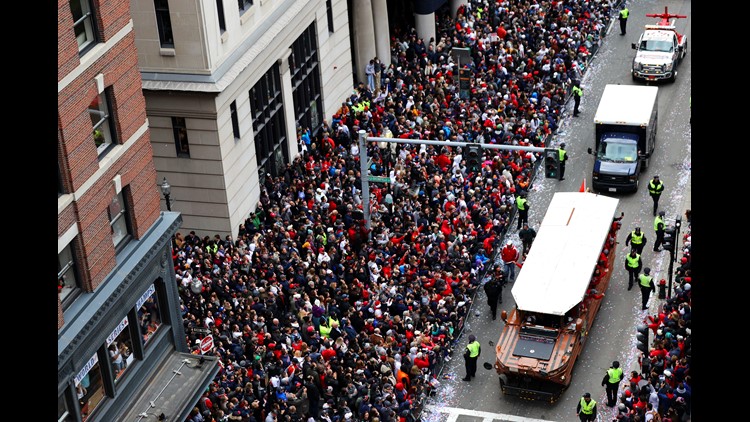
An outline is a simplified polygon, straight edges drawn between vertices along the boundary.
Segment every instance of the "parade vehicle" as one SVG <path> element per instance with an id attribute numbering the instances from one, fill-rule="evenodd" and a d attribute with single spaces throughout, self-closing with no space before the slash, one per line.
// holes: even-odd
<path id="1" fill-rule="evenodd" d="M 688 44 L 687 35 L 678 33 L 675 27 L 675 19 L 670 22 L 669 18 L 687 18 L 687 15 L 670 14 L 666 6 L 663 14 L 646 14 L 647 17 L 653 17 L 661 19 L 656 25 L 645 25 L 644 32 L 640 35 L 638 43 L 632 43 L 631 47 L 637 51 L 632 64 L 631 72 L 633 80 L 656 81 L 665 79 L 672 82 L 677 78 L 678 66 L 687 54 Z"/>
<path id="2" fill-rule="evenodd" d="M 647 169 L 656 144 L 658 116 L 658 87 L 637 85 L 617 85 L 609 84 L 605 87 L 594 118 L 595 130 L 595 151 L 588 147 L 588 153 L 595 156 L 592 177 L 592 183 L 594 191 L 613 192 L 629 192 L 637 191 L 639 184 L 639 175 Z"/>
<path id="3" fill-rule="evenodd" d="M 614 219 L 619 199 L 587 192 L 559 192 L 554 195 L 529 252 L 511 291 L 516 304 L 510 315 L 505 309 L 500 314 L 505 324 L 495 347 L 496 359 L 494 367 L 499 376 L 502 394 L 554 403 L 570 384 L 573 367 L 583 348 L 609 283 L 615 257 L 616 232 L 620 222 Z M 610 253 L 605 265 L 600 256 L 607 247 Z"/>

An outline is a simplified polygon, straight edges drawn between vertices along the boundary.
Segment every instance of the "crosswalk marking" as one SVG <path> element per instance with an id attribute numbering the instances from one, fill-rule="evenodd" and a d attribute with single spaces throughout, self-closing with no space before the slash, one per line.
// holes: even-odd
<path id="1" fill-rule="evenodd" d="M 448 418 L 446 422 L 455 422 L 460 415 L 479 417 L 483 418 L 483 422 L 503 421 L 504 422 L 552 422 L 546 419 L 545 420 L 506 414 L 495 413 L 468 409 L 430 405 L 426 405 L 426 410 L 433 412 L 446 413 L 448 414 Z"/>

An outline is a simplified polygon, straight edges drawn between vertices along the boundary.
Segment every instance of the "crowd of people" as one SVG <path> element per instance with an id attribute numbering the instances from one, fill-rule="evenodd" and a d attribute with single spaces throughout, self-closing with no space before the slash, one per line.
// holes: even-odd
<path id="1" fill-rule="evenodd" d="M 692 391 L 690 370 L 691 360 L 691 323 L 693 282 L 691 268 L 692 257 L 691 214 L 688 209 L 686 216 L 685 231 L 680 242 L 681 248 L 677 250 L 679 266 L 674 270 L 675 285 L 673 293 L 665 299 L 657 314 L 648 316 L 644 321 L 650 331 L 649 337 L 651 341 L 647 353 L 641 353 L 639 357 L 640 372 L 631 370 L 626 385 L 619 395 L 619 401 L 616 422 L 634 422 L 637 415 L 644 421 L 681 422 L 690 420 Z"/>
<path id="2" fill-rule="evenodd" d="M 563 116 L 566 98 L 583 71 L 613 13 L 608 2 L 558 1 L 525 2 L 471 0 L 454 17 L 436 12 L 437 39 L 421 40 L 413 28 L 393 31 L 391 64 L 385 67 L 377 58 L 367 65 L 367 77 L 317 131 L 298 127 L 299 154 L 280 175 L 264 177 L 257 209 L 239 228 L 237 237 L 175 235 L 174 260 L 187 340 L 197 354 L 202 335 L 211 332 L 222 369 L 189 415 L 188 422 L 215 421 L 412 421 L 420 410 L 421 399 L 432 386 L 443 361 L 450 356 L 481 276 L 488 269 L 513 217 L 515 197 L 530 188 L 538 153 L 485 149 L 481 171 L 468 171 L 461 148 L 369 142 L 370 175 L 390 177 L 390 184 L 371 183 L 371 224 L 368 229 L 362 208 L 358 132 L 363 129 L 368 136 L 494 143 L 543 147 Z M 454 47 L 469 48 L 473 60 L 460 65 L 473 76 L 467 98 L 458 93 L 458 67 L 450 53 Z"/>

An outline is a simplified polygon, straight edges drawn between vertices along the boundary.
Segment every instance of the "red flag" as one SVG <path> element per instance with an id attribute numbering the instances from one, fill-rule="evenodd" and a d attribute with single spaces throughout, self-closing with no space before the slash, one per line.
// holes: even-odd
<path id="1" fill-rule="evenodd" d="M 587 191 L 586 184 L 586 179 L 584 178 L 581 186 L 579 191 L 581 192 L 585 192 Z"/>

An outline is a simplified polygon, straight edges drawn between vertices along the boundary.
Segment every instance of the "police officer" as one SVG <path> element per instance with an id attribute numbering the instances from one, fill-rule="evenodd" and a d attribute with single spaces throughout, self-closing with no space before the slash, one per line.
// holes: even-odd
<path id="1" fill-rule="evenodd" d="M 623 378 L 623 372 L 618 361 L 613 361 L 611 367 L 606 372 L 601 384 L 601 385 L 606 387 L 607 401 L 607 407 L 614 407 L 617 403 L 617 394 L 620 382 Z"/>
<path id="2" fill-rule="evenodd" d="M 628 291 L 632 289 L 634 281 L 638 278 L 642 265 L 641 256 L 636 253 L 635 249 L 631 249 L 630 254 L 625 256 L 625 268 L 629 275 Z"/>
<path id="3" fill-rule="evenodd" d="M 642 233 L 640 227 L 636 227 L 631 233 L 629 233 L 625 241 L 626 248 L 630 242 L 630 244 L 633 250 L 635 250 L 637 254 L 641 254 L 647 240 L 644 233 Z"/>
<path id="4" fill-rule="evenodd" d="M 597 413 L 596 405 L 596 401 L 592 399 L 590 393 L 585 392 L 577 405 L 576 414 L 579 418 L 581 422 L 591 422 L 595 421 Z"/>
<path id="5" fill-rule="evenodd" d="M 660 210 L 659 215 L 655 217 L 653 226 L 656 236 L 656 238 L 653 249 L 654 252 L 659 252 L 663 250 L 660 246 L 663 244 L 664 239 L 665 227 L 664 218 L 665 212 Z"/>
<path id="6" fill-rule="evenodd" d="M 642 310 L 647 310 L 647 303 L 649 299 L 651 292 L 655 292 L 655 286 L 653 278 L 650 274 L 650 268 L 644 268 L 644 273 L 639 276 L 639 284 L 641 289 L 642 297 Z"/>
<path id="7" fill-rule="evenodd" d="M 516 205 L 518 213 L 518 217 L 517 230 L 521 229 L 523 223 L 528 223 L 528 211 L 530 207 L 526 198 L 526 193 L 522 191 L 516 199 Z"/>
<path id="8" fill-rule="evenodd" d="M 620 11 L 619 12 L 619 19 L 621 32 L 621 36 L 626 34 L 626 28 L 627 20 L 629 15 L 629 11 L 627 7 L 623 4 Z"/>
<path id="9" fill-rule="evenodd" d="M 658 202 L 661 195 L 664 189 L 663 181 L 661 182 L 658 175 L 655 175 L 649 183 L 648 187 L 649 193 L 653 201 L 653 215 L 656 216 L 658 207 Z"/>
<path id="10" fill-rule="evenodd" d="M 577 117 L 579 113 L 579 107 L 582 95 L 583 95 L 583 91 L 580 87 L 580 82 L 576 81 L 575 81 L 573 86 L 572 91 L 574 102 L 574 108 L 573 117 Z"/>
<path id="11" fill-rule="evenodd" d="M 481 352 L 481 346 L 474 335 L 470 334 L 468 339 L 469 341 L 464 352 L 463 356 L 465 361 L 466 377 L 461 380 L 466 381 L 470 381 L 471 377 L 475 377 L 476 373 L 477 365 L 477 361 L 479 356 Z"/>
<path id="12" fill-rule="evenodd" d="M 563 141 L 558 149 L 560 168 L 559 180 L 564 180 L 565 165 L 568 158 L 567 152 L 565 149 L 566 144 Z M 577 111 L 577 107 L 576 105 L 576 109 Z"/>

